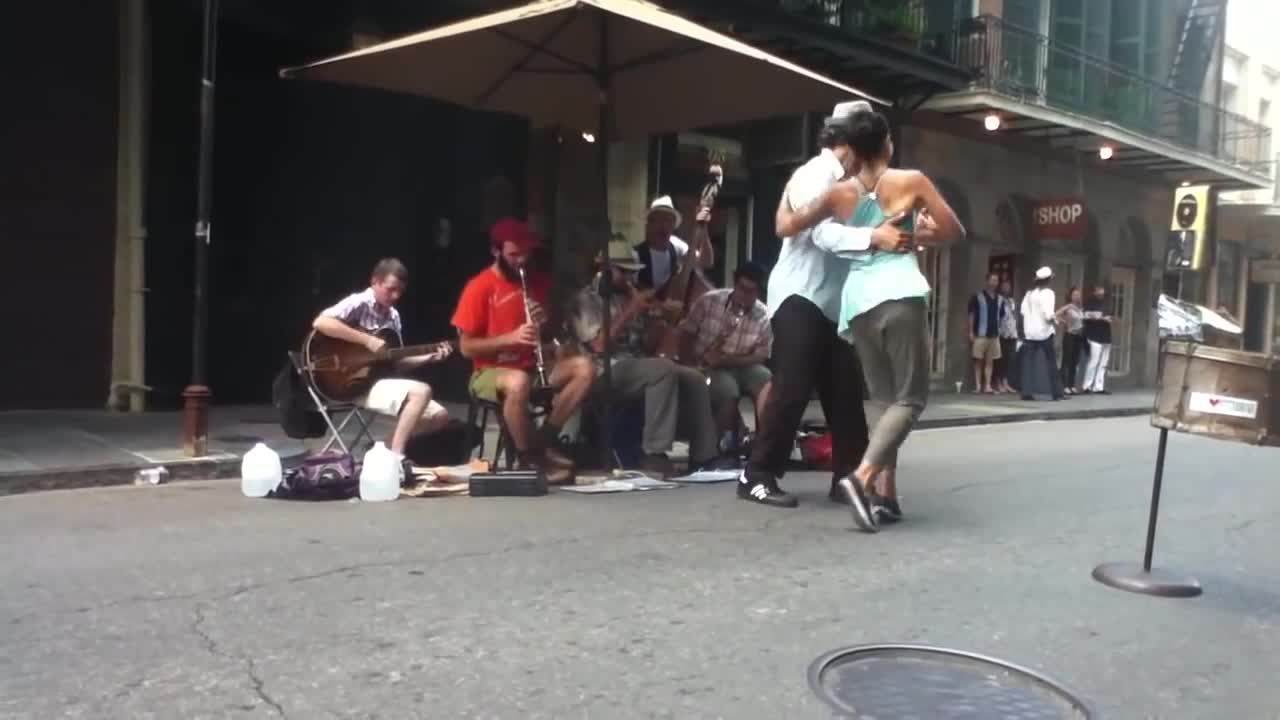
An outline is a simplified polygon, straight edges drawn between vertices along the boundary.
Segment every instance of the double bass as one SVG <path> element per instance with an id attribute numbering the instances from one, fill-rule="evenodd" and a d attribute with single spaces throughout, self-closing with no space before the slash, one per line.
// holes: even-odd
<path id="1" fill-rule="evenodd" d="M 710 243 L 708 221 L 695 220 L 690 249 L 682 258 L 678 269 L 654 295 L 661 301 L 661 313 L 665 318 L 658 323 L 655 331 L 658 335 L 655 352 L 658 357 L 674 358 L 678 355 L 679 337 L 678 323 L 684 318 L 692 304 L 703 295 L 714 288 L 699 266 L 702 246 Z M 723 166 L 712 156 L 707 180 L 701 191 L 698 211 L 712 211 L 723 183 Z"/>

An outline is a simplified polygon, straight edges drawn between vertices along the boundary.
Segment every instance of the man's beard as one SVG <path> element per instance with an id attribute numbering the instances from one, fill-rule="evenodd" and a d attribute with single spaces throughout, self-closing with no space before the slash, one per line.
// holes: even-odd
<path id="1" fill-rule="evenodd" d="M 501 275 L 512 282 L 520 282 L 520 275 L 518 270 L 509 263 L 500 255 L 497 259 L 497 265 Z"/>

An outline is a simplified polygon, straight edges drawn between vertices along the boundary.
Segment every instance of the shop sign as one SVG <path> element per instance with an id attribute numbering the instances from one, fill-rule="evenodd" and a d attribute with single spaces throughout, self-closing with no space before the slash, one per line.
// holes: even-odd
<path id="1" fill-rule="evenodd" d="M 1034 240 L 1056 239 L 1063 240 L 1083 240 L 1087 231 L 1087 214 L 1083 201 L 1077 198 L 1056 198 L 1040 200 L 1034 205 L 1031 212 L 1030 233 Z"/>

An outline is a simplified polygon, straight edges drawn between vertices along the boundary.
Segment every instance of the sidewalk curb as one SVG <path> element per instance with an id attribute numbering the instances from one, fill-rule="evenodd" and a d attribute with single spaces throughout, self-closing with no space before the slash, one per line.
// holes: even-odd
<path id="1" fill-rule="evenodd" d="M 0 476 L 0 497 L 42 491 L 79 489 L 133 484 L 137 471 L 150 465 L 129 464 L 11 474 Z M 1151 413 L 1150 407 L 1119 408 L 1018 412 L 989 415 L 919 421 L 914 428 L 919 430 L 970 427 L 1028 422 L 1109 418 L 1141 416 Z M 167 464 L 170 481 L 229 479 L 238 477 L 242 456 L 229 454 L 223 458 Z M 281 459 L 286 465 L 305 456 L 308 451 L 304 448 L 295 448 L 281 454 Z"/>
<path id="2" fill-rule="evenodd" d="M 1114 408 L 1056 411 L 1018 412 L 993 415 L 931 420 L 925 419 L 918 421 L 914 428 L 918 430 L 937 429 L 1028 422 L 1131 417 L 1151 414 L 1151 407 Z"/>
<path id="3" fill-rule="evenodd" d="M 170 463 L 106 465 L 71 469 L 58 469 L 0 475 L 0 496 L 23 494 L 33 492 L 125 485 L 133 485 L 138 470 L 163 464 L 169 474 L 168 481 L 227 479 L 238 477 L 242 454 L 226 453 L 225 457 Z M 287 464 L 305 457 L 308 451 L 304 448 L 297 448 L 281 453 L 281 462 Z"/>

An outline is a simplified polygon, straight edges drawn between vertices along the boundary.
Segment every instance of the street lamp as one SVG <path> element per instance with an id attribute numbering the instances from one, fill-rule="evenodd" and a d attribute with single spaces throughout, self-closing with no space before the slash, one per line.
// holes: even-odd
<path id="1" fill-rule="evenodd" d="M 984 120 L 984 126 L 989 131 L 995 131 L 999 129 L 1001 125 L 1001 121 L 1000 116 L 994 113 L 989 113 Z"/>
<path id="2" fill-rule="evenodd" d="M 1108 145 L 1104 145 L 1100 147 L 1098 152 L 1100 159 L 1104 160 L 1108 160 L 1112 158 L 1114 154 L 1114 149 Z"/>
<path id="3" fill-rule="evenodd" d="M 208 305 L 208 250 L 211 239 L 211 200 L 214 103 L 218 0 L 203 0 L 203 17 L 202 65 L 200 83 L 200 136 L 198 150 L 198 180 L 196 204 L 194 302 L 192 333 L 192 354 L 190 384 L 183 391 L 184 406 L 183 419 L 183 446 L 185 454 L 191 458 L 207 455 L 208 402 L 211 392 L 207 384 L 206 347 Z"/>

